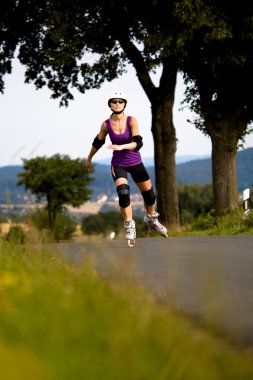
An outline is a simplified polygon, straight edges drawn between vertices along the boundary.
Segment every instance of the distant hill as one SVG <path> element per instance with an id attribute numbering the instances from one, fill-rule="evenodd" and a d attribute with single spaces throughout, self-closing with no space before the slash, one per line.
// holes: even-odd
<path id="1" fill-rule="evenodd" d="M 202 184 L 209 183 L 212 181 L 212 176 L 211 159 L 209 158 L 210 159 L 196 160 L 192 161 L 183 163 L 177 165 L 177 181 L 181 183 L 198 183 Z"/>
<path id="2" fill-rule="evenodd" d="M 237 162 L 237 173 L 238 187 L 239 191 L 242 191 L 247 188 L 252 188 L 253 186 L 253 148 L 250 148 L 243 150 L 238 153 Z"/>
<path id="3" fill-rule="evenodd" d="M 5 167 L 0 167 L 0 204 L 4 204 L 6 203 L 10 204 L 22 202 L 22 199 L 25 193 L 24 188 L 19 187 L 16 185 L 17 179 L 17 174 L 22 171 L 22 166 L 3 166 Z"/>
<path id="4" fill-rule="evenodd" d="M 177 179 L 178 183 L 199 183 L 201 184 L 210 183 L 212 180 L 211 158 L 201 158 L 177 164 Z M 24 195 L 24 187 L 16 187 L 17 178 L 17 174 L 22 171 L 22 166 L 7 166 L 3 167 L 0 167 L 0 203 L 22 203 L 22 199 Z M 249 148 L 238 152 L 237 159 L 237 167 L 238 191 L 241 192 L 246 188 L 253 186 L 253 148 Z M 109 197 L 115 195 L 115 188 L 111 177 L 110 168 L 110 161 L 105 164 L 95 163 L 96 172 L 93 174 L 94 180 L 91 185 L 94 199 L 101 194 L 107 194 Z M 155 183 L 154 176 L 154 166 L 146 163 L 152 182 Z M 137 188 L 130 178 L 131 192 L 135 193 Z"/>
<path id="5" fill-rule="evenodd" d="M 202 160 L 208 158 L 210 158 L 210 156 L 204 155 L 206 156 L 190 155 L 184 155 L 180 156 L 176 156 L 176 164 L 178 164 L 196 160 Z M 154 166 L 154 158 L 152 157 L 142 157 L 144 163 L 147 167 Z M 97 163 L 97 164 L 108 165 L 110 165 L 111 159 L 111 157 L 107 157 L 107 158 L 95 160 L 93 161 Z"/>
<path id="6" fill-rule="evenodd" d="M 212 163 L 210 158 L 208 159 L 199 160 L 195 160 L 188 162 L 182 163 L 177 165 L 177 181 L 183 183 L 202 183 L 200 184 L 209 183 L 212 181 Z M 237 157 L 237 173 L 238 191 L 241 192 L 246 188 L 253 186 L 253 148 L 249 148 L 238 152 Z"/>

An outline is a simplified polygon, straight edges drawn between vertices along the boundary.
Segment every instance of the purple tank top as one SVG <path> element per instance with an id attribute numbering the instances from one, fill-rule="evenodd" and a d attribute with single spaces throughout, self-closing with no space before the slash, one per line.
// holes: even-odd
<path id="1" fill-rule="evenodd" d="M 113 151 L 112 161 L 111 162 L 113 166 L 132 166 L 140 164 L 142 161 L 141 156 L 139 151 L 136 152 L 132 150 L 126 149 L 119 151 Z M 112 144 L 114 144 L 118 145 L 131 143 L 132 141 L 131 127 L 130 124 L 131 116 L 128 116 L 127 119 L 125 130 L 123 134 L 116 134 L 113 130 L 109 119 L 106 120 L 106 127 L 110 137 Z"/>

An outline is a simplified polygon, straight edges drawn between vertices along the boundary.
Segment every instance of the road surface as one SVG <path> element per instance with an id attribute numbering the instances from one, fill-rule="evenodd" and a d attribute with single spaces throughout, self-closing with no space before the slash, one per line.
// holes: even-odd
<path id="1" fill-rule="evenodd" d="M 63 257 L 76 265 L 80 265 L 86 258 L 91 258 L 102 277 L 120 281 L 124 279 L 145 287 L 155 295 L 159 301 L 167 302 L 174 307 L 196 318 L 201 322 L 216 327 L 220 333 L 226 334 L 243 344 L 253 347 L 253 236 L 224 236 L 222 237 L 201 237 L 149 238 L 137 239 L 135 248 L 128 248 L 126 241 L 120 240 L 61 244 L 55 245 Z"/>

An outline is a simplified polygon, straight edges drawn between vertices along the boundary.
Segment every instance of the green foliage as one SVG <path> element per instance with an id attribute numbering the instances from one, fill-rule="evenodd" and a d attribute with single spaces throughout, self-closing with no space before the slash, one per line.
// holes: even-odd
<path id="1" fill-rule="evenodd" d="M 100 235 L 104 237 L 109 235 L 111 232 L 115 232 L 116 235 L 123 235 L 124 230 L 123 225 L 123 219 L 121 213 L 118 211 L 110 211 L 106 212 L 101 212 L 97 214 L 88 216 L 84 218 L 81 223 L 81 229 L 84 234 L 89 236 L 94 235 Z M 146 229 L 143 222 L 143 217 L 139 217 L 134 214 L 134 219 L 136 224 L 136 228 L 138 232 L 138 237 L 142 237 L 146 235 Z"/>
<path id="2" fill-rule="evenodd" d="M 192 229 L 201 230 L 205 230 L 212 229 L 217 227 L 217 218 L 212 214 L 214 213 L 210 212 L 206 214 L 200 214 L 194 221 L 192 225 Z"/>
<path id="3" fill-rule="evenodd" d="M 179 232 L 173 231 L 169 231 L 170 235 L 177 236 L 194 235 L 198 234 L 205 235 L 232 235 L 249 233 L 249 234 L 253 233 L 253 210 L 246 214 L 244 212 L 242 208 L 229 213 L 220 217 L 216 216 L 215 211 L 211 209 L 207 212 L 202 211 L 194 217 L 193 211 L 189 212 L 186 208 L 181 211 L 182 218 L 184 222 L 182 228 Z M 94 215 L 90 215 L 82 220 L 81 228 L 83 233 L 88 236 L 97 235 L 104 237 L 108 236 L 112 231 L 116 232 L 116 238 L 123 238 L 124 234 L 123 221 L 119 212 L 113 212 L 101 213 Z M 147 229 L 143 222 L 143 216 L 134 215 L 134 219 L 136 223 L 137 237 L 157 237 L 156 233 Z"/>
<path id="4" fill-rule="evenodd" d="M 10 227 L 9 231 L 6 236 L 6 240 L 12 244 L 24 244 L 26 240 L 26 238 L 24 230 L 21 226 L 17 225 L 14 225 Z"/>
<path id="5" fill-rule="evenodd" d="M 183 69 L 188 87 L 186 93 L 186 101 L 197 116 L 195 123 L 197 127 L 210 136 L 210 132 L 216 127 L 216 135 L 222 137 L 229 136 L 225 125 L 219 131 L 216 124 L 225 119 L 230 125 L 232 130 L 236 120 L 241 121 L 241 125 L 236 125 L 237 136 L 240 140 L 247 134 L 253 117 L 250 96 L 250 90 L 252 86 L 252 76 L 249 72 L 252 68 L 253 62 L 252 57 L 249 53 L 252 49 L 253 44 L 252 33 L 252 5 L 250 0 L 244 1 L 239 10 L 237 5 L 230 7 L 225 1 L 212 1 L 212 2 L 184 0 L 176 5 L 176 16 L 184 24 L 183 34 L 185 38 L 185 58 L 183 62 Z M 240 92 L 244 96 L 237 96 Z"/>
<path id="6" fill-rule="evenodd" d="M 205 214 L 210 211 L 213 205 L 212 186 L 211 184 L 202 185 L 198 184 L 190 184 L 192 185 L 184 184 L 178 184 L 179 202 L 179 206 L 181 223 L 184 224 L 191 223 L 200 213 Z"/>
<path id="7" fill-rule="evenodd" d="M 64 212 L 58 212 L 55 222 L 54 231 L 51 231 L 52 237 L 55 241 L 71 240 L 76 229 L 76 223 L 73 217 L 68 214 Z M 45 234 L 49 239 L 50 232 L 50 228 L 48 218 L 48 212 L 44 209 L 39 209 L 30 215 L 30 219 L 29 221 L 30 225 L 41 231 L 43 237 L 43 232 L 49 232 Z"/>
<path id="8" fill-rule="evenodd" d="M 232 235 L 243 234 L 248 233 L 249 234 L 253 233 L 253 212 L 251 209 L 246 215 L 242 208 L 238 209 L 222 216 L 215 216 L 215 213 L 212 211 L 206 214 L 200 214 L 193 222 L 191 228 L 191 232 L 198 231 L 204 231 L 206 235 L 214 235 L 212 234 L 221 235 Z"/>
<path id="9" fill-rule="evenodd" d="M 117 235 L 122 227 L 122 218 L 119 212 L 111 211 L 104 213 L 99 213 L 94 215 L 90 215 L 82 219 L 81 228 L 82 232 L 86 235 L 91 235 L 96 234 L 104 236 L 108 235 L 109 233 L 114 231 Z"/>
<path id="10" fill-rule="evenodd" d="M 47 229 L 49 228 L 48 215 L 46 210 L 42 208 L 41 208 L 39 209 L 38 209 L 34 212 L 30 214 L 29 219 L 29 223 L 33 225 L 39 230 Z"/>
<path id="11" fill-rule="evenodd" d="M 102 218 L 100 213 L 94 215 L 90 215 L 86 217 L 82 220 L 81 227 L 82 232 L 87 235 L 97 234 L 100 235 L 104 235 L 106 232 L 106 225 L 103 225 L 103 218 Z"/>
<path id="12" fill-rule="evenodd" d="M 85 164 L 84 160 L 78 159 L 73 160 L 68 157 L 70 156 L 57 154 L 49 158 L 43 157 L 36 157 L 38 158 L 28 160 L 24 159 L 24 171 L 18 174 L 19 179 L 18 186 L 23 185 L 35 195 L 38 202 L 42 201 L 46 201 L 50 228 L 53 230 L 55 226 L 56 217 L 58 213 L 62 212 L 65 205 L 72 205 L 74 208 L 79 206 L 89 199 L 91 192 L 88 188 L 91 179 L 85 169 Z"/>
<path id="13" fill-rule="evenodd" d="M 76 229 L 76 223 L 73 217 L 72 217 L 66 213 L 58 213 L 57 215 L 55 228 L 54 229 L 54 236 L 56 241 L 68 240 L 72 239 Z"/>
<path id="14" fill-rule="evenodd" d="M 225 230 L 228 235 L 228 233 L 232 235 L 240 233 L 252 233 L 252 229 L 253 225 L 252 221 L 253 219 L 253 214 L 252 210 L 248 213 L 246 215 L 244 211 L 241 207 L 240 209 L 236 210 L 235 211 L 222 216 L 218 219 L 219 223 L 219 227 L 221 234 L 222 234 Z"/>
<path id="15" fill-rule="evenodd" d="M 91 180 L 85 169 L 85 161 L 80 159 L 72 160 L 69 156 L 57 154 L 51 157 L 38 157 L 31 160 L 23 159 L 24 166 L 22 172 L 18 174 L 19 180 L 17 185 L 23 185 L 35 195 L 38 202 L 46 199 L 46 200 L 50 202 L 51 207 L 61 208 L 65 204 L 70 204 L 74 207 L 80 206 L 85 201 L 89 199 L 90 191 L 87 187 Z"/>
<path id="16" fill-rule="evenodd" d="M 221 231 L 223 230 L 228 231 L 232 234 L 237 234 L 238 232 L 242 232 L 244 228 L 244 216 L 245 218 L 244 212 L 242 209 L 238 209 L 234 211 L 226 214 L 218 218 L 218 226 Z"/>
<path id="17" fill-rule="evenodd" d="M 121 215 L 119 211 L 110 211 L 106 212 L 101 212 L 97 214 L 88 216 L 82 219 L 81 228 L 82 232 L 86 235 L 100 235 L 105 237 L 112 232 L 115 232 L 117 236 L 122 231 L 123 227 L 123 220 Z"/>
<path id="18" fill-rule="evenodd" d="M 253 210 L 251 210 L 246 214 L 244 214 L 243 219 L 243 224 L 248 228 L 253 228 Z"/>

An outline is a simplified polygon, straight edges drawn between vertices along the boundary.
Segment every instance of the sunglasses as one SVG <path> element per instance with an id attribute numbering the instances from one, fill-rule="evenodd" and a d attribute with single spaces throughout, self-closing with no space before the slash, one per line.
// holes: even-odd
<path id="1" fill-rule="evenodd" d="M 112 99 L 110 102 L 114 104 L 118 104 L 117 103 L 121 104 L 125 103 L 125 101 L 121 99 Z"/>

